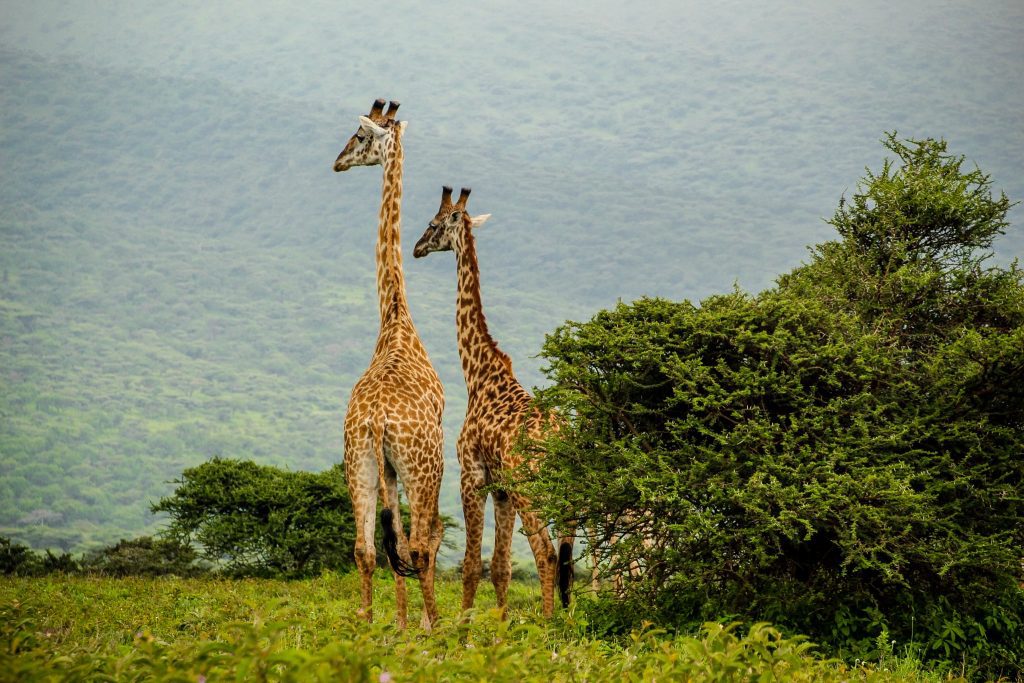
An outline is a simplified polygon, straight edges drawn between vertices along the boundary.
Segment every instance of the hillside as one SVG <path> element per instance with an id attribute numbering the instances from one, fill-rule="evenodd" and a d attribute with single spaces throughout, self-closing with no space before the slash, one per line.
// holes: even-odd
<path id="1" fill-rule="evenodd" d="M 153 528 L 146 503 L 166 493 L 181 469 L 216 455 L 253 459 L 296 469 L 323 469 L 340 459 L 345 394 L 367 364 L 377 330 L 373 256 L 379 171 L 332 176 L 329 165 L 342 142 L 337 134 L 310 135 L 316 123 L 300 111 L 199 83 L 169 82 L 5 53 L 4 147 L 9 155 L 0 241 L 2 256 L 3 419 L 0 447 L 4 477 L 0 484 L 0 531 L 41 545 L 72 549 Z M 456 434 L 465 399 L 454 343 L 454 265 L 447 261 L 424 276 L 429 284 L 412 293 L 417 321 L 448 390 L 448 434 Z M 503 334 L 502 345 L 521 359 L 538 347 L 544 332 L 565 318 L 533 281 L 517 291 L 514 311 L 499 301 L 489 308 L 497 328 L 510 317 L 520 322 Z M 457 478 L 446 478 L 446 512 L 457 513 Z M 303 218 L 283 227 L 269 219 L 291 209 Z M 418 262 L 407 264 L 410 279 L 423 278 Z M 311 140 L 297 160 L 294 139 Z M 224 192 L 223 177 L 229 177 L 238 194 Z M 536 369 L 527 366 L 524 381 L 537 380 Z M 232 125 L 209 120 L 211 111 Z"/>
<path id="2" fill-rule="evenodd" d="M 613 4 L 455 3 L 448 12 L 404 1 L 357 20 L 334 4 L 138 3 L 106 8 L 43 1 L 5 8 L 0 54 L 0 533 L 40 546 L 78 550 L 155 528 L 146 504 L 167 493 L 181 469 L 216 455 L 321 471 L 341 458 L 341 426 L 347 393 L 369 359 L 376 331 L 373 248 L 380 177 L 378 168 L 331 174 L 330 164 L 375 96 L 397 98 L 408 121 L 404 243 L 412 312 L 448 393 L 443 512 L 460 516 L 454 446 L 465 402 L 454 339 L 454 265 L 442 256 L 414 262 L 410 248 L 436 209 L 440 184 L 474 186 L 471 210 L 495 215 L 478 238 L 486 310 L 492 329 L 528 387 L 543 382 L 536 354 L 546 333 L 562 322 L 644 294 L 694 299 L 738 285 L 756 291 L 803 259 L 805 246 L 831 236 L 822 221 L 867 165 L 878 165 L 882 130 L 941 136 L 992 174 L 1012 198 L 1024 197 L 1024 131 L 1019 124 L 1024 95 L 1015 85 L 1024 57 L 1012 30 L 1024 17 L 1012 2 L 970 12 L 953 2 L 808 10 L 794 3 L 772 13 L 751 3 L 655 3 L 639 17 Z M 1024 253 L 1024 236 L 1018 231 L 999 241 L 1002 261 Z"/>

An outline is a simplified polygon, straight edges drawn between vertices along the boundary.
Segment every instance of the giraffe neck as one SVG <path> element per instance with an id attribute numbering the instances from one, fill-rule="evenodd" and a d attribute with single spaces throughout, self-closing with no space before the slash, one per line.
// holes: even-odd
<path id="1" fill-rule="evenodd" d="M 409 317 L 402 264 L 400 232 L 400 218 L 404 154 L 401 141 L 401 129 L 396 127 L 384 154 L 383 169 L 382 201 L 380 210 L 376 253 L 377 275 L 377 286 L 379 298 L 381 328 L 397 319 Z"/>
<path id="2" fill-rule="evenodd" d="M 494 339 L 490 336 L 482 307 L 478 261 L 475 248 L 475 239 L 468 224 L 453 247 L 456 254 L 458 278 L 456 317 L 459 353 L 468 392 L 471 396 L 502 374 L 513 376 L 510 358 L 500 350 Z"/>

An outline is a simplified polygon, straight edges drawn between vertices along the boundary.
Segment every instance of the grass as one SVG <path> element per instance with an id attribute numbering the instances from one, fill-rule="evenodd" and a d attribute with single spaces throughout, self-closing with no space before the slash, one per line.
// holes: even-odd
<path id="1" fill-rule="evenodd" d="M 885 662 L 853 666 L 816 657 L 809 642 L 784 638 L 768 625 L 752 625 L 741 635 L 736 625 L 710 624 L 693 636 L 672 636 L 652 628 L 615 642 L 588 637 L 583 615 L 573 608 L 545 621 L 539 614 L 539 589 L 535 583 L 515 582 L 510 591 L 510 618 L 502 622 L 494 609 L 493 589 L 485 585 L 477 598 L 478 608 L 464 621 L 456 617 L 461 591 L 457 578 L 445 576 L 436 582 L 442 620 L 430 635 L 413 626 L 403 633 L 394 627 L 393 583 L 379 571 L 374 597 L 377 622 L 371 625 L 354 618 L 358 602 L 358 576 L 330 574 L 307 581 L 58 577 L 0 579 L 0 681 L 112 680 L 117 681 L 367 681 L 378 683 L 409 681 L 902 681 L 943 680 L 923 670 L 910 658 L 889 657 Z M 414 585 L 410 590 L 410 623 L 418 623 L 419 593 Z"/>

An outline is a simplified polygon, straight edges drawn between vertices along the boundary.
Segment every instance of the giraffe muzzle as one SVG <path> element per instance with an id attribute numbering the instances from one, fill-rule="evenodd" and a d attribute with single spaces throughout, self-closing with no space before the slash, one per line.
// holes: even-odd
<path id="1" fill-rule="evenodd" d="M 422 258 L 430 253 L 430 244 L 432 236 L 428 230 L 428 234 L 424 235 L 416 244 L 413 251 L 414 258 Z"/>

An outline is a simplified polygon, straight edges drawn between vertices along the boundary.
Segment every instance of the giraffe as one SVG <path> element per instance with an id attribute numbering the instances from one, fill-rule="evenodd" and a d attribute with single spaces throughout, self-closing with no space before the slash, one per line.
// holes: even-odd
<path id="1" fill-rule="evenodd" d="M 626 581 L 642 577 L 646 569 L 646 565 L 641 560 L 635 559 L 626 564 L 621 560 L 618 550 L 621 544 L 627 542 L 630 537 L 637 537 L 645 551 L 651 551 L 655 546 L 655 540 L 646 533 L 641 522 L 645 516 L 631 512 L 625 512 L 616 520 L 609 519 L 609 524 L 615 523 L 632 529 L 606 530 L 602 537 L 595 528 L 591 528 L 588 536 L 591 558 L 591 590 L 595 593 L 600 592 L 602 585 L 602 573 L 611 580 L 612 590 L 617 595 L 622 595 Z M 609 561 L 603 573 L 601 565 L 602 555 Z"/>
<path id="2" fill-rule="evenodd" d="M 524 456 L 513 448 L 523 428 L 530 436 L 539 437 L 550 418 L 531 405 L 532 397 L 517 380 L 509 358 L 490 335 L 482 308 L 478 265 L 473 230 L 490 218 L 489 214 L 471 217 L 465 209 L 471 189 L 463 188 L 457 203 L 451 201 L 452 188 L 444 186 L 440 208 L 413 250 L 417 259 L 435 251 L 455 251 L 458 279 L 456 318 L 458 346 L 468 394 L 467 413 L 457 444 L 461 475 L 460 485 L 466 528 L 466 547 L 463 568 L 463 611 L 472 607 L 481 574 L 481 552 L 486 494 L 482 489 L 499 481 L 500 473 L 521 464 Z M 560 546 L 560 559 L 556 554 L 544 521 L 533 511 L 529 500 L 517 492 L 494 491 L 493 496 L 495 523 L 495 547 L 491 565 L 491 578 L 495 588 L 498 606 L 505 612 L 511 569 L 511 543 L 516 514 L 520 516 L 535 558 L 542 588 L 542 607 L 545 617 L 553 612 L 553 595 L 557 579 L 563 604 L 567 604 L 572 553 L 572 543 L 567 537 Z"/>
<path id="3" fill-rule="evenodd" d="M 361 616 L 372 622 L 372 577 L 376 564 L 374 537 L 377 497 L 382 498 L 383 547 L 395 576 L 398 628 L 405 628 L 407 616 L 405 576 L 418 576 L 423 598 L 422 628 L 428 631 L 438 618 L 434 589 L 435 564 L 443 530 L 437 507 L 443 470 L 442 434 L 443 388 L 411 319 L 406 296 L 400 245 L 400 210 L 404 153 L 401 140 L 407 123 L 394 119 L 399 103 L 392 101 L 384 112 L 385 101 L 375 101 L 368 116 L 360 117 L 360 126 L 333 164 L 337 173 L 356 166 L 381 164 L 384 170 L 376 252 L 376 267 L 380 322 L 379 333 L 370 365 L 352 389 L 344 424 L 344 450 L 345 472 L 356 520 L 355 560 L 361 575 Z M 412 512 L 408 541 L 402 529 L 397 485 L 400 478 Z"/>

